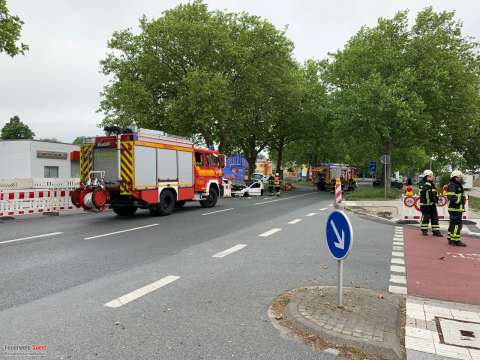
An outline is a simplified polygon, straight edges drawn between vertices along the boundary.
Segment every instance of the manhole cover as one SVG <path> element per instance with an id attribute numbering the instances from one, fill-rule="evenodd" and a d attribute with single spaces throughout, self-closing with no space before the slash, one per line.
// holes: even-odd
<path id="1" fill-rule="evenodd" d="M 440 337 L 443 343 L 456 346 L 471 348 L 480 349 L 480 323 L 471 322 L 456 320 L 441 318 L 436 318 L 439 330 Z"/>

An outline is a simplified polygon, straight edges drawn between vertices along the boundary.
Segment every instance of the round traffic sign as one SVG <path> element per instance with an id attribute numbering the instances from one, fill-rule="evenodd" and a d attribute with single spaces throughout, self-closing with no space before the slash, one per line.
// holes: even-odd
<path id="1" fill-rule="evenodd" d="M 338 260 L 346 258 L 351 248 L 353 240 L 353 230 L 350 221 L 344 212 L 338 210 L 331 213 L 327 219 L 326 230 L 327 245 L 333 257 Z"/>

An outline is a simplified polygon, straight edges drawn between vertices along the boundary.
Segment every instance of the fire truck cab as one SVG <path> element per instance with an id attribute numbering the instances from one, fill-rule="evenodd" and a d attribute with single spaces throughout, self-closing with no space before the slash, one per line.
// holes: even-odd
<path id="1" fill-rule="evenodd" d="M 105 136 L 86 139 L 81 147 L 80 169 L 81 175 L 81 187 L 72 192 L 72 203 L 88 211 L 100 212 L 109 207 L 118 215 L 123 216 L 133 215 L 138 208 L 147 209 L 154 215 L 170 215 L 175 207 L 180 208 L 188 201 L 199 201 L 202 207 L 214 207 L 222 191 L 222 179 L 224 163 L 224 156 L 213 150 L 194 147 L 191 139 L 170 135 L 160 131 L 144 129 L 133 130 L 107 126 Z"/>

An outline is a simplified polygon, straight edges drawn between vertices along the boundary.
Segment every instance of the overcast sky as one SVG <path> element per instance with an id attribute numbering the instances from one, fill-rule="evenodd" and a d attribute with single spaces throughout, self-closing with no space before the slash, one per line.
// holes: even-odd
<path id="1" fill-rule="evenodd" d="M 127 28 L 136 29 L 140 17 L 144 14 L 150 18 L 160 16 L 163 11 L 185 1 L 159 0 L 6 0 L 11 13 L 19 15 L 25 23 L 21 40 L 31 48 L 26 55 L 12 58 L 0 53 L 0 128 L 12 115 L 17 115 L 32 128 L 37 138 L 54 137 L 62 141 L 70 142 L 77 136 L 87 136 L 102 133 L 97 126 L 103 115 L 96 112 L 100 98 L 99 94 L 107 80 L 99 71 L 99 61 L 107 52 L 106 44 L 115 30 Z M 431 4 L 437 10 L 456 10 L 457 16 L 464 22 L 464 33 L 480 39 L 480 1 L 475 0 L 453 1 L 437 1 L 405 0 L 401 1 L 371 0 L 329 1 L 313 0 L 208 0 L 211 9 L 247 12 L 264 17 L 280 28 L 288 25 L 287 35 L 295 43 L 295 55 L 300 62 L 308 58 L 324 58 L 328 53 L 343 47 L 346 41 L 363 25 L 374 25 L 379 17 L 391 17 L 397 10 L 410 9 L 412 17 L 419 10 Z"/>

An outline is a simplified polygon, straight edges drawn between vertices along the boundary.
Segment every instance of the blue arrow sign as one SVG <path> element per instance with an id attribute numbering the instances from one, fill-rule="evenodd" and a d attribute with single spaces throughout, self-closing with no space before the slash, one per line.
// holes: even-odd
<path id="1" fill-rule="evenodd" d="M 353 232 L 351 224 L 345 213 L 337 210 L 331 213 L 327 219 L 326 230 L 327 245 L 333 257 L 339 260 L 344 259 L 349 253 L 353 240 Z"/>
<path id="2" fill-rule="evenodd" d="M 377 166 L 376 161 L 370 161 L 369 164 L 369 169 L 370 173 L 375 173 L 376 171 Z"/>

